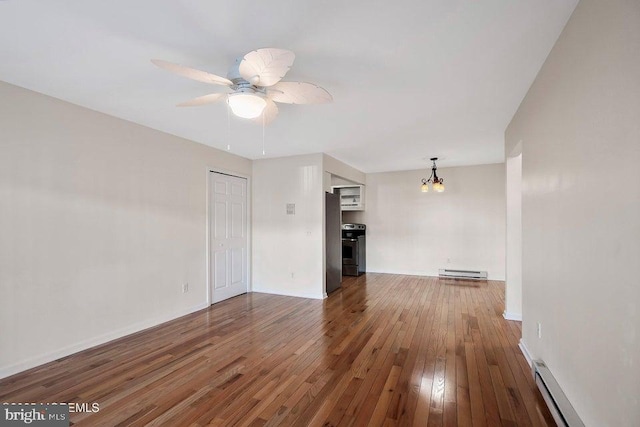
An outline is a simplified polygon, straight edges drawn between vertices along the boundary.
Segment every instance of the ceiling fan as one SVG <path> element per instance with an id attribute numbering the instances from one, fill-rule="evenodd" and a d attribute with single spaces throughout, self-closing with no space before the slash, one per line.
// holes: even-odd
<path id="1" fill-rule="evenodd" d="M 223 86 L 227 92 L 205 95 L 177 105 L 181 107 L 188 106 L 200 106 L 226 99 L 230 108 L 235 115 L 244 118 L 251 119 L 264 124 L 271 122 L 278 115 L 278 108 L 275 103 L 302 104 L 318 104 L 332 102 L 332 96 L 324 89 L 312 83 L 300 82 L 286 82 L 280 81 L 289 70 L 294 62 L 295 56 L 293 52 L 284 49 L 270 48 L 263 48 L 251 52 L 238 59 L 229 72 L 226 78 L 202 71 L 162 60 L 155 59 L 151 60 L 155 65 L 166 70 L 184 77 L 206 83 Z"/>

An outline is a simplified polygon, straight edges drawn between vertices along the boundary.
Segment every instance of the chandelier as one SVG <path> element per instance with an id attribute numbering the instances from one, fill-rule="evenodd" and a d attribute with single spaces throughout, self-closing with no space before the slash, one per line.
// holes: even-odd
<path id="1" fill-rule="evenodd" d="M 425 193 L 429 191 L 429 183 L 431 183 L 434 191 L 439 192 L 443 192 L 445 188 L 443 183 L 443 179 L 438 177 L 436 172 L 437 172 L 436 160 L 439 158 L 435 157 L 430 159 L 433 162 L 431 170 L 431 176 L 427 179 L 422 179 L 421 191 Z"/>

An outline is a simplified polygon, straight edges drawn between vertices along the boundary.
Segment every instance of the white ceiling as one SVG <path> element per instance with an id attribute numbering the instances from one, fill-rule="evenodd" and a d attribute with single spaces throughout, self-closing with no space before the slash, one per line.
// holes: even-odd
<path id="1" fill-rule="evenodd" d="M 66 0 L 52 1 L 0 0 L 0 79 L 4 81 L 182 137 L 223 149 L 231 142 L 231 151 L 249 158 L 262 158 L 262 126 L 232 118 L 229 138 L 226 104 L 192 108 L 175 108 L 176 103 L 212 92 L 214 87 L 172 75 L 151 65 L 150 58 L 160 58 L 225 76 L 235 58 L 262 46 L 292 49 L 297 59 L 285 80 L 314 82 L 333 94 L 333 104 L 308 106 L 280 105 L 280 116 L 266 128 L 266 157 L 324 152 L 367 172 L 416 169 L 429 166 L 424 158 L 440 156 L 439 167 L 503 162 L 504 131 L 575 6 L 578 0 L 381 0 L 321 1 L 281 0 L 264 1 L 160 0 Z"/>

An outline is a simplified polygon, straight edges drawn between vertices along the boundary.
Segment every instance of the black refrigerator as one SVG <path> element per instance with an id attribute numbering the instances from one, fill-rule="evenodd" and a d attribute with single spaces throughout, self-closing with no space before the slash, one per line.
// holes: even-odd
<path id="1" fill-rule="evenodd" d="M 326 262 L 326 292 L 329 294 L 341 287 L 342 275 L 342 254 L 341 231 L 341 217 L 340 196 L 336 194 L 325 192 L 325 204 Z"/>

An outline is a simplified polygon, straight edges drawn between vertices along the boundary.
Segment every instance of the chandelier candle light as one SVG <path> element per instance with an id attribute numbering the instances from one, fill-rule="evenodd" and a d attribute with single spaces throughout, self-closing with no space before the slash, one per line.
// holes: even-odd
<path id="1" fill-rule="evenodd" d="M 442 178 L 438 178 L 437 173 L 437 168 L 436 163 L 437 157 L 429 159 L 433 162 L 431 170 L 431 176 L 427 179 L 422 179 L 421 191 L 425 193 L 429 191 L 429 183 L 432 183 L 433 190 L 437 192 L 444 192 L 445 187 L 444 186 Z"/>

